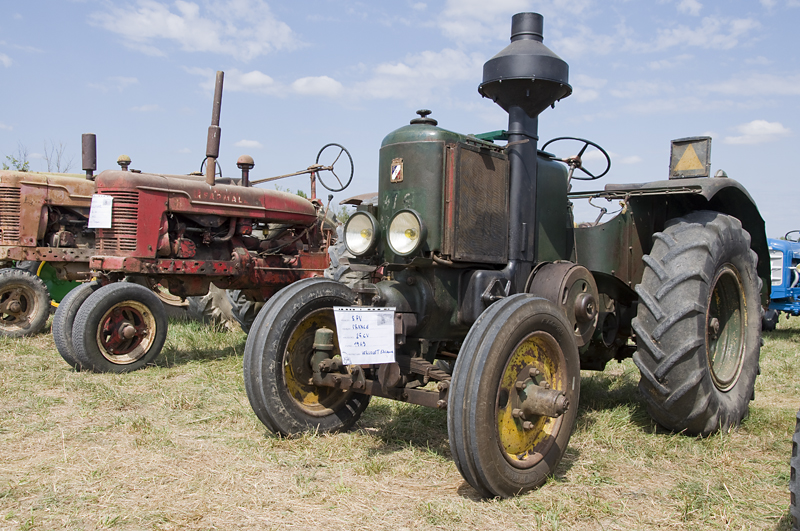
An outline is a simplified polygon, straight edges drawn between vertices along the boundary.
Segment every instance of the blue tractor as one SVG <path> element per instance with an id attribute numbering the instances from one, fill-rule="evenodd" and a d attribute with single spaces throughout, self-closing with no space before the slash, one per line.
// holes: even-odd
<path id="1" fill-rule="evenodd" d="M 763 330 L 770 331 L 775 329 L 781 312 L 795 316 L 800 315 L 800 230 L 794 230 L 786 234 L 783 239 L 768 239 L 771 273 L 771 299 L 768 309 L 764 315 L 762 326 Z"/>

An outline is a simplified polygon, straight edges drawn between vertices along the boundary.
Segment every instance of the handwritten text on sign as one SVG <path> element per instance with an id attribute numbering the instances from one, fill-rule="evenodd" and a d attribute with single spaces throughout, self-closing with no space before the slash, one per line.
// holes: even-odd
<path id="1" fill-rule="evenodd" d="M 370 364 L 391 363 L 395 362 L 394 347 L 394 318 L 395 308 L 334 307 L 337 333 L 342 360 L 345 365 L 358 364 Z"/>
<path id="2" fill-rule="evenodd" d="M 112 210 L 113 196 L 98 194 L 93 194 L 90 208 L 90 212 L 88 222 L 88 228 L 111 228 L 112 224 Z"/>

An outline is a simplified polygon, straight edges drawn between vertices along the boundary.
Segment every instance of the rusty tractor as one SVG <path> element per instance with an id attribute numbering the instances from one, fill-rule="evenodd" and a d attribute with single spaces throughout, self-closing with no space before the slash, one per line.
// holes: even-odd
<path id="1" fill-rule="evenodd" d="M 328 279 L 305 279 L 283 289 L 267 302 L 253 324 L 244 354 L 244 380 L 249 401 L 258 418 L 272 431 L 286 435 L 304 431 L 333 432 L 352 427 L 374 395 L 446 410 L 450 447 L 459 472 L 480 495 L 507 497 L 540 486 L 562 460 L 578 414 L 582 369 L 602 370 L 607 362 L 632 357 L 641 374 L 639 386 L 653 420 L 671 430 L 700 435 L 736 427 L 747 413 L 759 367 L 761 306 L 769 299 L 769 258 L 763 220 L 746 190 L 732 178 L 709 178 L 710 138 L 675 140 L 671 178 L 642 184 L 610 185 L 595 193 L 570 193 L 570 179 L 594 179 L 605 173 L 584 168 L 585 151 L 599 148 L 587 140 L 563 158 L 537 148 L 539 114 L 571 93 L 567 64 L 543 44 L 543 17 L 532 12 L 513 16 L 510 45 L 485 63 L 479 92 L 508 112 L 508 130 L 468 136 L 440 128 L 427 110 L 384 138 L 380 151 L 377 203 L 362 203 L 343 228 L 351 269 L 364 277 L 352 288 Z M 620 201 L 622 209 L 609 219 L 575 228 L 571 202 L 581 199 Z M 567 140 L 544 146 L 554 151 Z"/>
<path id="2" fill-rule="evenodd" d="M 291 175 L 310 174 L 312 178 L 312 199 L 252 186 L 286 176 L 251 181 L 249 172 L 255 165 L 252 157 L 240 156 L 241 181 L 217 178 L 220 133 L 219 120 L 221 104 L 223 73 L 218 71 L 212 117 L 203 173 L 181 176 L 106 170 L 96 176 L 95 202 L 91 213 L 97 216 L 96 245 L 89 266 L 97 280 L 60 304 L 55 316 L 72 325 L 70 338 L 63 346 L 83 369 L 99 372 L 128 372 L 151 363 L 161 350 L 167 334 L 167 320 L 154 295 L 140 285 L 120 281 L 127 276 L 143 277 L 159 283 L 177 297 L 207 295 L 210 285 L 235 291 L 252 301 L 264 301 L 281 288 L 301 278 L 322 276 L 329 263 L 327 251 L 334 226 L 322 222 L 328 210 L 314 197 L 316 180 L 334 192 L 346 188 L 353 176 L 351 155 L 339 144 L 329 144 L 319 152 L 316 165 Z M 349 164 L 349 176 L 343 183 L 332 166 L 337 162 Z M 339 183 L 329 186 L 322 179 L 321 171 L 331 171 Z M 318 162 L 330 156 L 334 161 L 327 166 Z"/>
<path id="3" fill-rule="evenodd" d="M 5 268 L 0 271 L 0 334 L 9 337 L 29 336 L 40 332 L 45 325 L 53 302 L 57 304 L 75 285 L 75 281 L 89 279 L 88 261 L 93 252 L 94 232 L 87 228 L 87 220 L 95 184 L 91 179 L 96 163 L 94 157 L 94 135 L 83 135 L 84 165 L 87 175 L 8 171 L 0 171 L 0 262 Z"/>

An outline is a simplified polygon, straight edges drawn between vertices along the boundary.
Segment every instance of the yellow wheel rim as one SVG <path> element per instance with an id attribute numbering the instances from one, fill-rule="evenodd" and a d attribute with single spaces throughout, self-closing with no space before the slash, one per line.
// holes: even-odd
<path id="1" fill-rule="evenodd" d="M 561 423 L 561 417 L 553 418 L 542 416 L 526 419 L 516 418 L 513 413 L 515 409 L 519 409 L 525 398 L 525 389 L 532 385 L 548 386 L 552 389 L 567 392 L 566 371 L 564 355 L 554 337 L 544 331 L 537 331 L 524 338 L 514 349 L 503 371 L 497 395 L 496 410 L 498 441 L 505 457 L 514 466 L 520 468 L 528 468 L 539 462 L 553 443 Z"/>
<path id="2" fill-rule="evenodd" d="M 342 406 L 347 400 L 352 392 L 328 387 L 317 387 L 311 381 L 313 374 L 311 364 L 311 359 L 313 352 L 314 336 L 318 328 L 325 327 L 336 331 L 334 315 L 332 309 L 327 308 L 314 311 L 306 316 L 292 331 L 284 356 L 284 380 L 288 391 L 299 407 L 303 409 L 307 414 L 320 417 L 329 415 Z M 334 337 L 334 346 L 333 355 L 339 355 L 338 341 Z"/>

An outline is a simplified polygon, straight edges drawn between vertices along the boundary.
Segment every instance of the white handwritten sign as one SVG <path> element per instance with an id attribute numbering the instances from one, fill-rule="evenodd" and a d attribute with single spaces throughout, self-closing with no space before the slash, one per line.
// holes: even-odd
<path id="1" fill-rule="evenodd" d="M 93 194 L 92 199 L 87 227 L 90 228 L 111 228 L 112 224 L 112 210 L 113 196 L 98 194 Z"/>
<path id="2" fill-rule="evenodd" d="M 358 364 L 372 364 L 391 363 L 395 362 L 394 343 L 394 308 L 334 307 L 337 333 L 342 360 L 345 365 Z"/>

